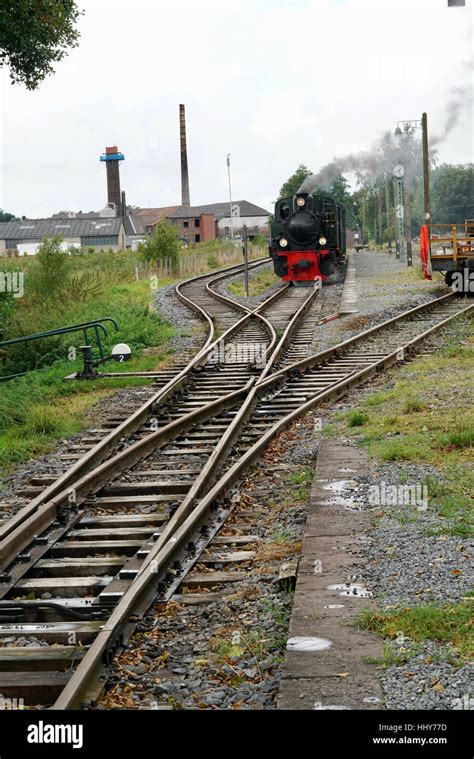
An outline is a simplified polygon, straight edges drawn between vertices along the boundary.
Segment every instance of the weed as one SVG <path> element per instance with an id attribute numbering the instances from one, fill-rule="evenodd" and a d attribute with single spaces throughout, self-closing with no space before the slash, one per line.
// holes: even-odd
<path id="1" fill-rule="evenodd" d="M 365 413 L 358 410 L 354 410 L 347 415 L 347 423 L 348 427 L 355 427 L 362 426 L 369 420 L 369 416 Z"/>
<path id="2" fill-rule="evenodd" d="M 426 408 L 426 404 L 421 400 L 417 398 L 412 397 L 406 399 L 403 409 L 405 413 L 414 413 L 422 411 Z"/>
<path id="3" fill-rule="evenodd" d="M 393 639 L 397 638 L 401 633 L 411 640 L 418 642 L 433 640 L 451 645 L 455 654 L 461 657 L 466 657 L 473 651 L 472 606 L 467 599 L 465 602 L 440 606 L 433 604 L 426 604 L 415 607 L 388 609 L 381 611 L 370 609 L 363 610 L 358 617 L 357 621 L 359 626 L 372 631 L 386 638 Z"/>

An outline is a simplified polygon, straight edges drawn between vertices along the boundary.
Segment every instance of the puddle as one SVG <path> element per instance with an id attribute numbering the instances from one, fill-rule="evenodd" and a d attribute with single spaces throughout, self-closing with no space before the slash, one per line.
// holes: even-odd
<path id="1" fill-rule="evenodd" d="M 358 483 L 353 480 L 336 480 L 329 483 L 324 484 L 320 481 L 321 486 L 323 490 L 328 490 L 332 492 L 341 492 L 348 488 L 353 489 Z"/>
<path id="2" fill-rule="evenodd" d="M 321 651 L 329 649 L 333 645 L 331 641 L 325 639 L 312 637 L 294 637 L 287 640 L 287 650 L 294 651 Z"/>
<path id="3" fill-rule="evenodd" d="M 323 608 L 332 609 L 344 608 L 345 606 L 345 604 L 330 604 L 328 605 L 324 605 Z"/>
<path id="4" fill-rule="evenodd" d="M 381 699 L 377 697 L 373 696 L 368 696 L 370 697 L 365 697 L 363 700 L 364 703 L 374 704 L 382 702 L 381 701 Z"/>
<path id="5" fill-rule="evenodd" d="M 320 499 L 315 501 L 315 505 L 320 506 L 325 506 L 330 505 L 348 507 L 349 509 L 354 508 L 355 501 L 352 496 L 347 497 L 337 496 L 336 497 Z"/>
<path id="6" fill-rule="evenodd" d="M 346 596 L 357 597 L 365 598 L 373 596 L 373 593 L 367 590 L 367 589 L 364 585 L 357 583 L 342 583 L 344 584 L 339 584 L 328 586 L 328 590 L 336 590 L 341 591 L 340 595 Z"/>
<path id="7" fill-rule="evenodd" d="M 315 702 L 314 709 L 315 710 L 351 710 L 350 706 L 335 704 L 329 704 L 325 705 L 320 703 L 321 702 Z"/>

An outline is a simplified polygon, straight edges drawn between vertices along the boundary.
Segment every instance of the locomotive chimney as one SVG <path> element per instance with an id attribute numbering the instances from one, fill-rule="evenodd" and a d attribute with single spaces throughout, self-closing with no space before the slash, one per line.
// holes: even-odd
<path id="1" fill-rule="evenodd" d="M 300 208 L 300 209 L 305 207 L 309 193 L 304 191 L 299 191 L 295 194 L 293 204 L 294 209 Z"/>
<path id="2" fill-rule="evenodd" d="M 179 104 L 180 130 L 180 143 L 181 165 L 181 201 L 183 206 L 190 206 L 190 199 L 189 180 L 187 154 L 186 133 L 185 112 L 185 108 L 184 104 Z"/>
<path id="3" fill-rule="evenodd" d="M 123 154 L 118 151 L 117 146 L 111 146 L 105 148 L 105 153 L 100 156 L 100 161 L 106 162 L 107 187 L 108 205 L 113 205 L 115 209 L 115 215 L 120 217 L 121 211 L 121 196 L 120 185 L 119 162 L 125 159 Z"/>

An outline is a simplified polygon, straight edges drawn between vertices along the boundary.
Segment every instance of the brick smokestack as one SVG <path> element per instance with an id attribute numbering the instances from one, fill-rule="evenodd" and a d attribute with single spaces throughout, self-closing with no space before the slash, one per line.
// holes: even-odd
<path id="1" fill-rule="evenodd" d="M 124 159 L 124 155 L 118 151 L 117 146 L 111 146 L 105 148 L 105 153 L 100 156 L 100 161 L 106 162 L 107 188 L 107 200 L 108 204 L 114 204 L 116 216 L 120 216 L 121 212 L 121 196 L 120 183 L 119 162 Z"/>
<path id="2" fill-rule="evenodd" d="M 190 206 L 190 198 L 189 181 L 187 155 L 186 133 L 185 112 L 185 106 L 181 104 L 179 105 L 180 127 L 180 143 L 181 165 L 181 201 L 183 206 Z"/>

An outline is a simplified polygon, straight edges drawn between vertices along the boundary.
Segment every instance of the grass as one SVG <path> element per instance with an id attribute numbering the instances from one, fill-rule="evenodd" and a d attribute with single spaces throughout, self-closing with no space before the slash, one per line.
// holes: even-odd
<path id="1" fill-rule="evenodd" d="M 426 405 L 423 401 L 418 398 L 408 398 L 405 402 L 403 409 L 405 414 L 411 413 L 415 413 L 423 411 L 426 407 Z"/>
<path id="2" fill-rule="evenodd" d="M 314 478 L 314 474 L 311 469 L 305 469 L 291 474 L 286 478 L 288 483 L 294 484 L 310 486 L 312 483 Z"/>
<path id="3" fill-rule="evenodd" d="M 64 381 L 64 377 L 80 369 L 82 364 L 79 347 L 84 341 L 83 333 L 73 333 L 46 343 L 42 341 L 5 351 L 3 373 L 7 374 L 34 369 L 25 376 L 2 384 L 0 391 L 0 467 L 6 468 L 50 449 L 55 440 L 77 433 L 85 427 L 87 413 L 95 403 L 113 392 L 116 388 L 130 385 L 145 384 L 151 380 L 123 378 L 92 381 Z M 143 371 L 155 369 L 170 361 L 171 354 L 169 339 L 177 332 L 151 309 L 152 291 L 149 281 L 124 281 L 120 268 L 109 273 L 109 284 L 91 297 L 86 296 L 62 302 L 37 300 L 32 296 L 16 302 L 10 334 L 26 334 L 106 316 L 113 316 L 118 322 L 119 332 L 109 328 L 104 344 L 106 356 L 116 342 L 127 342 L 132 348 L 132 359 L 124 365 L 113 362 L 103 365 L 101 369 L 116 371 Z M 71 346 L 76 349 L 77 359 L 69 361 L 66 356 L 72 355 Z"/>
<path id="4" fill-rule="evenodd" d="M 87 426 L 87 414 L 95 403 L 113 393 L 119 387 L 147 384 L 150 380 L 124 378 L 90 381 L 78 381 L 64 382 L 64 376 L 71 371 L 71 365 L 66 362 L 56 362 L 54 366 L 11 382 L 2 384 L 0 398 L 0 468 L 8 468 L 35 455 L 42 454 L 50 449 L 55 440 L 73 435 Z M 164 358 L 158 354 L 133 361 L 133 369 L 141 370 L 152 369 Z M 128 362 L 127 369 L 132 367 L 132 362 Z"/>
<path id="5" fill-rule="evenodd" d="M 362 412 L 358 410 L 355 410 L 350 413 L 347 418 L 347 423 L 349 427 L 354 427 L 363 426 L 367 422 L 369 418 L 367 414 Z"/>
<path id="6" fill-rule="evenodd" d="M 433 281 L 424 280 L 420 266 L 416 265 L 412 267 L 407 267 L 404 271 L 388 272 L 383 275 L 378 275 L 370 277 L 368 281 L 374 288 L 374 296 L 369 295 L 366 297 L 374 297 L 381 288 L 390 287 L 391 291 L 399 291 L 403 292 L 405 286 L 415 284 L 429 290 L 443 285 L 443 280 L 442 276 L 435 273 L 435 277 Z"/>
<path id="7" fill-rule="evenodd" d="M 360 404 L 360 408 L 335 416 L 330 425 L 324 425 L 323 432 L 324 436 L 357 435 L 359 442 L 367 447 L 371 456 L 382 461 L 400 462 L 402 475 L 404 463 L 427 464 L 439 472 L 438 480 L 443 486 L 434 487 L 432 482 L 429 494 L 429 508 L 440 517 L 439 528 L 430 534 L 451 534 L 463 536 L 472 534 L 472 494 L 474 490 L 474 473 L 472 467 L 472 450 L 474 442 L 474 411 L 472 405 L 472 387 L 474 380 L 474 327 L 468 320 L 460 320 L 453 323 L 438 350 L 424 357 L 420 357 L 389 373 L 390 388 L 370 395 Z"/>
<path id="8" fill-rule="evenodd" d="M 453 432 L 446 435 L 443 435 L 438 438 L 441 446 L 452 447 L 460 449 L 467 447 L 471 448 L 474 444 L 474 427 L 472 428 L 466 429 L 459 432 Z"/>
<path id="9" fill-rule="evenodd" d="M 103 341 L 106 356 L 117 342 L 126 342 L 132 347 L 132 359 L 125 364 L 110 362 L 99 369 L 116 372 L 156 370 L 169 363 L 173 356 L 169 341 L 178 332 L 151 308 L 155 290 L 178 281 L 167 277 L 147 276 L 144 263 L 132 252 L 97 251 L 92 253 L 73 254 L 70 258 L 69 276 L 58 296 L 53 298 L 39 297 L 35 289 L 35 260 L 31 258 L 4 258 L 1 263 L 5 271 L 21 269 L 25 274 L 25 297 L 14 301 L 13 311 L 2 325 L 5 339 L 44 331 L 108 316 L 115 317 L 120 331 L 108 327 L 108 335 Z M 120 387 L 147 384 L 151 380 L 132 378 L 64 382 L 64 377 L 80 369 L 82 364 L 79 348 L 85 341 L 81 332 L 10 348 L 0 355 L 0 374 L 6 375 L 29 370 L 28 375 L 0 385 L 0 468 L 6 468 L 50 449 L 55 440 L 77 433 L 87 425 L 87 414 L 94 404 Z M 183 251 L 183 265 L 187 276 L 192 276 L 195 267 L 204 272 L 213 268 L 216 260 L 219 266 L 241 261 L 240 248 L 228 245 L 220 252 L 220 242 L 191 251 Z M 74 354 L 75 348 L 77 359 L 69 361 L 67 357 Z M 146 278 L 136 280 L 137 272 Z"/>
<path id="10" fill-rule="evenodd" d="M 273 286 L 279 281 L 273 271 L 270 267 L 266 267 L 264 270 L 254 274 L 249 274 L 249 296 L 257 296 L 266 292 L 269 288 Z M 238 296 L 245 296 L 244 281 L 244 277 L 240 277 L 229 284 L 228 289 L 231 294 Z"/>
<path id="11" fill-rule="evenodd" d="M 357 618 L 357 623 L 361 628 L 369 630 L 389 640 L 394 640 L 402 635 L 415 642 L 424 642 L 430 640 L 443 644 L 449 644 L 454 655 L 462 660 L 467 659 L 474 653 L 472 602 L 468 598 L 461 603 L 439 606 L 432 604 L 426 604 L 414 607 L 389 609 L 382 611 L 370 609 L 363 610 Z"/>
<path id="12" fill-rule="evenodd" d="M 277 543 L 283 543 L 290 542 L 294 540 L 294 536 L 292 532 L 285 528 L 277 524 L 273 529 L 272 534 L 272 542 Z"/>

